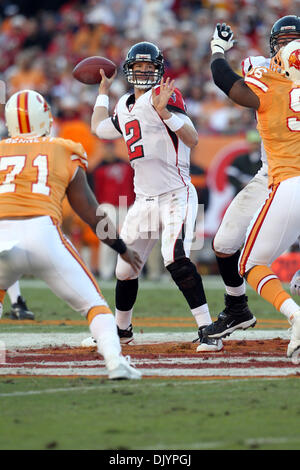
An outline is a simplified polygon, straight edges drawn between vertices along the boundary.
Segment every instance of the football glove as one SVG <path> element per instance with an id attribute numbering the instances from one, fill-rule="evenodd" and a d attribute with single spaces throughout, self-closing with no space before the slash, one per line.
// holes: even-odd
<path id="1" fill-rule="evenodd" d="M 228 50 L 232 48 L 234 44 L 233 37 L 233 33 L 230 26 L 225 23 L 219 24 L 221 23 L 218 23 L 214 32 L 213 39 L 212 39 L 210 44 L 211 46 L 211 50 L 213 54 L 219 52 L 223 53 Z"/>
<path id="2" fill-rule="evenodd" d="M 292 295 L 299 295 L 300 297 L 300 270 L 298 270 L 294 275 L 290 283 L 290 291 Z"/>

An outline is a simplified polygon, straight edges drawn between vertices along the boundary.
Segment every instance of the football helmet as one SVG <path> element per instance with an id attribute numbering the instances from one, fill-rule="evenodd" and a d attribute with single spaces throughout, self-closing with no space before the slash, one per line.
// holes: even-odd
<path id="1" fill-rule="evenodd" d="M 23 90 L 12 95 L 7 102 L 5 108 L 5 118 L 8 132 L 11 137 L 16 137 L 21 135 L 25 137 L 49 135 L 53 120 L 50 108 L 43 96 L 37 92 L 32 90 Z"/>
<path id="2" fill-rule="evenodd" d="M 284 47 L 281 51 L 281 59 L 283 67 L 283 73 L 288 79 L 293 81 L 296 85 L 300 85 L 300 39 L 291 42 Z"/>
<path id="3" fill-rule="evenodd" d="M 277 53 L 280 48 L 289 42 L 300 38 L 300 17 L 293 15 L 287 15 L 277 20 L 274 24 L 271 30 L 270 37 L 270 46 L 271 58 Z"/>
<path id="4" fill-rule="evenodd" d="M 162 53 L 157 46 L 149 42 L 141 42 L 132 46 L 128 52 L 126 59 L 123 66 L 123 70 L 129 83 L 133 84 L 136 88 L 145 89 L 150 88 L 159 83 L 164 73 L 164 61 Z M 155 65 L 155 71 L 151 72 L 133 71 L 133 65 L 138 62 L 149 62 Z"/>

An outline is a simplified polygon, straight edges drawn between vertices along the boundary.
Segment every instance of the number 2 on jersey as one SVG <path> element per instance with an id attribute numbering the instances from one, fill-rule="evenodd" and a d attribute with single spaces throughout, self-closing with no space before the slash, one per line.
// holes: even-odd
<path id="1" fill-rule="evenodd" d="M 16 188 L 15 177 L 21 173 L 24 169 L 26 160 L 26 156 L 22 155 L 23 156 L 4 156 L 0 158 L 0 171 L 6 170 L 12 167 L 12 169 L 7 173 L 5 178 L 2 184 L 0 184 L 0 194 L 11 192 L 15 192 Z M 49 196 L 50 192 L 50 188 L 47 184 L 48 172 L 48 159 L 47 155 L 39 155 L 33 160 L 32 165 L 37 168 L 38 172 L 37 181 L 32 184 L 32 192 L 45 195 Z"/>
<path id="2" fill-rule="evenodd" d="M 128 150 L 129 161 L 130 160 L 131 161 L 138 158 L 144 157 L 144 153 L 143 146 L 141 145 L 136 145 L 142 138 L 140 124 L 138 120 L 132 120 L 134 121 L 127 122 L 125 125 L 126 136 L 130 137 L 129 138 L 126 142 Z"/>

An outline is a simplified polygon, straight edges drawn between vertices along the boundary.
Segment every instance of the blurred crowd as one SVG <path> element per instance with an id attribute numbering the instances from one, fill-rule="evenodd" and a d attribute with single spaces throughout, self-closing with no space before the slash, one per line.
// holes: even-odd
<path id="1" fill-rule="evenodd" d="M 163 51 L 166 65 L 166 75 L 176 79 L 176 84 L 185 97 L 189 112 L 199 132 L 234 133 L 244 131 L 245 127 L 253 125 L 252 112 L 233 106 L 212 83 L 209 64 L 210 54 L 209 43 L 216 23 L 225 21 L 232 25 L 238 45 L 230 54 L 230 59 L 239 73 L 241 60 L 250 55 L 269 55 L 269 36 L 272 25 L 281 15 L 299 13 L 300 0 L 223 0 L 73 0 L 69 1 L 49 0 L 37 2 L 32 0 L 3 0 L 0 5 L 1 24 L 0 31 L 0 77 L 7 84 L 7 96 L 22 88 L 33 88 L 46 96 L 56 117 L 66 120 L 66 110 L 72 103 L 84 121 L 88 122 L 89 114 L 97 93 L 97 87 L 83 85 L 73 79 L 71 72 L 74 66 L 82 59 L 88 56 L 101 55 L 113 60 L 119 66 L 119 73 L 112 87 L 111 107 L 123 92 L 127 91 L 128 85 L 123 75 L 121 67 L 130 45 L 142 40 L 154 41 Z"/>
<path id="2" fill-rule="evenodd" d="M 86 57 L 96 55 L 107 57 L 118 65 L 118 74 L 111 88 L 110 102 L 111 112 L 119 96 L 128 90 L 128 84 L 122 72 L 122 66 L 128 50 L 132 44 L 145 40 L 156 43 L 162 51 L 165 59 L 165 75 L 175 79 L 176 86 L 180 89 L 186 101 L 188 112 L 200 134 L 239 134 L 256 127 L 253 112 L 232 104 L 212 82 L 210 68 L 210 40 L 216 23 L 226 21 L 232 26 L 238 45 L 230 53 L 230 60 L 237 73 L 241 73 L 240 66 L 242 59 L 250 55 L 260 55 L 269 56 L 269 36 L 272 25 L 278 18 L 287 14 L 299 14 L 299 0 L 168 0 L 72 0 L 68 1 L 52 0 L 39 1 L 31 0 L 2 0 L 0 4 L 0 79 L 6 83 L 6 97 L 21 89 L 34 89 L 44 95 L 50 104 L 55 118 L 54 135 L 81 141 L 89 156 L 89 182 L 95 189 L 104 176 L 98 168 L 112 164 L 106 162 L 111 152 L 119 168 L 121 164 L 116 146 L 107 151 L 109 143 L 101 142 L 90 133 L 90 119 L 98 89 L 97 85 L 84 85 L 72 78 L 72 70 L 79 61 Z M 132 174 L 124 166 L 122 170 L 127 179 L 127 190 L 131 195 Z M 2 109 L 0 117 L 0 137 L 6 137 L 6 132 Z M 88 232 L 96 251 L 92 259 L 97 259 L 98 241 Z M 73 234 L 73 239 L 79 245 L 83 243 L 84 237 Z M 68 209 L 66 215 L 66 231 L 72 231 L 69 224 Z M 198 178 L 201 171 L 198 167 L 195 172 Z M 97 260 L 92 269 L 97 273 Z M 100 203 L 112 203 L 104 198 Z M 120 167 L 117 172 L 120 186 Z"/>

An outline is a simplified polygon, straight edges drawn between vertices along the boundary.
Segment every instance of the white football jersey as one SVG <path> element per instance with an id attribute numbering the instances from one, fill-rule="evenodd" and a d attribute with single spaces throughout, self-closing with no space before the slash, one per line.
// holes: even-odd
<path id="1" fill-rule="evenodd" d="M 112 121 L 116 129 L 122 134 L 127 146 L 130 163 L 134 170 L 134 188 L 136 195 L 151 196 L 157 196 L 187 185 L 190 181 L 190 148 L 183 143 L 167 126 L 159 116 L 152 104 L 152 90 L 149 90 L 135 101 L 134 94 L 127 93 L 120 98 L 116 106 Z M 168 109 L 176 114 L 180 112 L 180 117 L 193 126 L 192 122 L 187 116 L 184 101 L 179 90 L 175 90 L 167 105 Z M 160 86 L 156 86 L 155 90 L 158 95 Z"/>
<path id="2" fill-rule="evenodd" d="M 243 76 L 245 76 L 251 69 L 255 67 L 262 66 L 269 67 L 270 65 L 271 59 L 263 56 L 251 56 L 249 57 L 248 57 L 242 61 L 241 65 Z M 261 159 L 263 164 L 268 165 L 267 160 L 266 153 L 262 142 L 261 147 Z"/>

